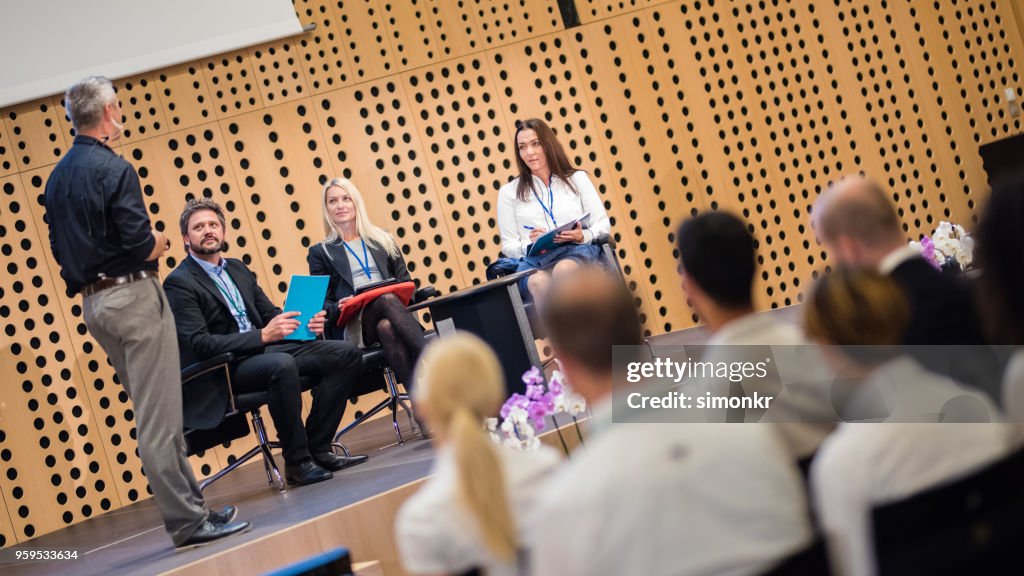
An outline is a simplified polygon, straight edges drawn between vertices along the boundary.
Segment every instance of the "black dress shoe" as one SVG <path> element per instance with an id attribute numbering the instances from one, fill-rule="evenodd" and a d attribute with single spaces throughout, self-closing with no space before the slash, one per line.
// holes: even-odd
<path id="1" fill-rule="evenodd" d="M 313 454 L 313 459 L 316 464 L 325 469 L 334 472 L 339 471 L 345 468 L 366 462 L 368 459 L 368 455 L 351 455 L 347 457 L 337 455 L 331 452 Z"/>
<path id="2" fill-rule="evenodd" d="M 210 511 L 207 520 L 216 525 L 222 525 L 227 524 L 234 520 L 238 511 L 236 507 L 232 505 L 227 505 L 219 511 Z"/>
<path id="3" fill-rule="evenodd" d="M 176 551 L 182 551 L 198 547 L 228 536 L 245 532 L 252 528 L 251 522 L 244 521 L 219 525 L 207 520 L 186 540 L 182 543 L 176 546 Z"/>
<path id="4" fill-rule="evenodd" d="M 305 485 L 320 482 L 333 478 L 333 474 L 329 471 L 316 464 L 313 460 L 305 460 L 299 464 L 294 466 L 286 466 L 286 479 L 289 485 Z"/>

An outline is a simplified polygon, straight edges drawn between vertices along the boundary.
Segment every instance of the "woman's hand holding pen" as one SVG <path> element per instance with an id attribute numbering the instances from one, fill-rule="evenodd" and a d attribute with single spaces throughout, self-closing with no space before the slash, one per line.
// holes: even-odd
<path id="1" fill-rule="evenodd" d="M 547 230 L 542 228 L 536 228 L 529 226 L 524 225 L 524 229 L 530 230 L 529 235 L 531 243 L 532 242 L 536 241 L 537 238 L 541 236 L 547 232 Z"/>

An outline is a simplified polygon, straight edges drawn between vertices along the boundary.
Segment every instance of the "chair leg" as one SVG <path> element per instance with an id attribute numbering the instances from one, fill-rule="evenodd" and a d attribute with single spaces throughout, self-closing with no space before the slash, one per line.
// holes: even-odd
<path id="1" fill-rule="evenodd" d="M 384 374 L 388 387 L 389 395 L 388 404 L 391 410 L 392 422 L 394 428 L 397 436 L 399 445 L 405 445 L 397 419 L 398 414 L 397 409 L 399 402 L 399 395 L 393 370 L 389 367 L 384 367 Z"/>
<path id="2" fill-rule="evenodd" d="M 232 463 L 212 476 L 203 480 L 198 484 L 201 491 L 233 470 L 237 468 L 262 452 L 262 446 L 256 446 L 237 459 Z"/>
<path id="3" fill-rule="evenodd" d="M 397 401 L 400 407 L 406 412 L 410 426 L 414 433 L 418 432 L 423 433 L 419 425 L 415 418 L 415 414 L 408 394 L 398 394 Z"/>
<path id="4" fill-rule="evenodd" d="M 389 406 L 391 401 L 389 398 L 382 401 L 360 417 L 335 434 L 333 442 L 338 444 L 342 436 Z"/>
<path id="5" fill-rule="evenodd" d="M 258 447 L 263 455 L 264 463 L 268 478 L 268 483 L 275 484 L 280 492 L 286 492 L 286 484 L 271 453 L 271 449 L 280 447 L 279 443 L 273 442 L 269 442 L 260 412 L 257 410 L 251 413 L 251 418 L 259 443 Z"/>
<path id="6" fill-rule="evenodd" d="M 273 484 L 273 478 L 270 464 L 264 456 L 263 461 L 265 471 L 267 478 L 268 484 Z M 262 448 L 261 451 L 262 453 Z"/>
<path id="7" fill-rule="evenodd" d="M 410 426 L 414 432 L 418 431 L 422 433 L 415 419 L 415 413 L 411 405 L 409 395 L 400 393 L 394 372 L 388 367 L 384 367 L 384 375 L 388 394 L 388 398 L 380 402 L 371 409 L 336 433 L 331 444 L 347 453 L 347 451 L 339 441 L 345 434 L 377 414 L 385 408 L 391 409 L 392 424 L 398 440 L 397 445 L 404 445 L 405 441 L 399 425 L 397 412 L 399 407 L 405 410 L 410 422 Z"/>

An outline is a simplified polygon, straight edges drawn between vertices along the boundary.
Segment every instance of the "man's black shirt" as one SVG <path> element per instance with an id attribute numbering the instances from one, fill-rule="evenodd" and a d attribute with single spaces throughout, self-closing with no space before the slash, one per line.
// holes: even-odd
<path id="1" fill-rule="evenodd" d="M 133 166 L 95 138 L 79 135 L 71 148 L 57 164 L 47 182 L 45 192 L 46 220 L 49 226 L 50 246 L 71 295 L 96 281 L 101 273 L 110 278 L 144 270 L 157 270 L 158 261 L 146 261 L 154 246 L 150 220 L 144 204 L 138 176 Z"/>

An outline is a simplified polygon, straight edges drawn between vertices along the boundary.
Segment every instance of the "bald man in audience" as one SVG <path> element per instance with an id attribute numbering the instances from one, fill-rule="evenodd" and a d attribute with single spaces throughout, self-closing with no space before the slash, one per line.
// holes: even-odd
<path id="1" fill-rule="evenodd" d="M 774 434 L 763 425 L 614 423 L 612 414 L 613 346 L 643 346 L 642 331 L 631 295 L 621 281 L 600 270 L 587 267 L 554 281 L 540 313 L 569 383 L 593 408 L 592 434 L 543 490 L 536 503 L 537 513 L 527 520 L 533 576 L 600 575 L 760 574 L 812 542 L 801 478 Z M 615 382 L 617 395 L 628 384 Z"/>
<path id="2" fill-rule="evenodd" d="M 895 281 L 907 295 L 911 308 L 911 319 L 904 338 L 905 345 L 985 344 L 971 288 L 959 279 L 941 273 L 928 264 L 916 249 L 908 245 L 908 239 L 888 193 L 877 182 L 861 176 L 847 176 L 822 193 L 812 208 L 813 223 L 819 242 L 826 248 L 830 260 L 836 264 L 874 269 Z"/>

